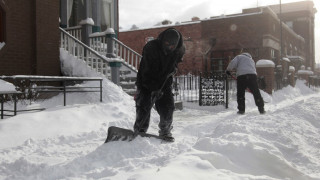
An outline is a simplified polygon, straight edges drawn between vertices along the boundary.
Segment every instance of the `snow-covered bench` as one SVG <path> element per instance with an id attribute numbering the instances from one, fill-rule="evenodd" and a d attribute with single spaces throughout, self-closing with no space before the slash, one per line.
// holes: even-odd
<path id="1" fill-rule="evenodd" d="M 4 114 L 4 112 L 13 112 L 15 116 L 17 113 L 17 105 L 16 107 L 17 99 L 17 95 L 21 94 L 21 92 L 17 91 L 14 85 L 8 82 L 4 81 L 0 79 L 0 103 L 1 105 L 0 114 L 2 120 L 4 117 L 5 116 L 11 116 L 13 115 Z M 7 100 L 5 99 L 9 96 L 13 98 L 14 105 L 14 109 L 12 110 L 8 110 L 4 109 L 4 102 Z"/>
<path id="2" fill-rule="evenodd" d="M 21 92 L 17 91 L 0 91 L 0 99 L 1 107 L 0 111 L 1 113 L 0 115 L 2 120 L 4 117 L 5 116 L 12 116 L 16 115 L 18 111 L 17 108 L 17 95 L 22 94 Z M 6 101 L 6 97 L 9 96 L 13 97 L 14 107 L 14 109 L 12 110 L 8 110 L 4 109 L 4 102 Z M 6 114 L 3 112 L 13 112 L 13 115 Z"/>

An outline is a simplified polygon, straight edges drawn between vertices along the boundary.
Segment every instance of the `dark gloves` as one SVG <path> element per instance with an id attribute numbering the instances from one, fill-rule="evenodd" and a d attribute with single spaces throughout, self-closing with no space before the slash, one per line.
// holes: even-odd
<path id="1" fill-rule="evenodd" d="M 226 69 L 225 73 L 230 76 L 231 76 L 231 72 L 227 70 Z"/>
<path id="2" fill-rule="evenodd" d="M 151 98 L 154 99 L 154 98 L 159 99 L 162 97 L 163 93 L 163 92 L 159 90 L 157 91 L 152 91 L 151 94 Z"/>

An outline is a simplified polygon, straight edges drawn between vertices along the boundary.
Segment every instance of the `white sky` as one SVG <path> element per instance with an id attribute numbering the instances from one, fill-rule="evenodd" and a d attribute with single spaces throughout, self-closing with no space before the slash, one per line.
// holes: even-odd
<path id="1" fill-rule="evenodd" d="M 130 29 L 133 24 L 137 25 L 140 28 L 147 27 L 151 27 L 165 19 L 172 21 L 173 23 L 177 22 L 190 21 L 192 17 L 196 16 L 201 19 L 210 18 L 211 16 L 215 16 L 223 14 L 230 14 L 239 13 L 245 8 L 275 4 L 279 4 L 281 0 L 247 0 L 243 1 L 235 0 L 169 0 L 119 0 L 119 10 L 120 18 L 119 16 L 120 26 L 124 29 Z M 315 7 L 319 11 L 316 14 L 315 23 L 316 27 L 315 31 L 316 45 L 316 62 L 320 63 L 320 11 L 320 0 L 314 0 Z M 282 0 L 281 3 L 287 3 L 292 2 L 303 1 L 305 0 Z"/>

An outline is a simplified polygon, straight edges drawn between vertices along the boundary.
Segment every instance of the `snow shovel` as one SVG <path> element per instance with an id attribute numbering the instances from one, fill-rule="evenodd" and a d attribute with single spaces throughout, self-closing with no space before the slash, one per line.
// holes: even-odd
<path id="1" fill-rule="evenodd" d="M 105 141 L 105 143 L 107 143 L 111 141 L 130 141 L 134 139 L 137 135 L 140 135 L 142 137 L 152 137 L 166 141 L 167 139 L 157 135 L 146 133 L 141 133 L 135 134 L 132 130 L 118 127 L 112 126 L 111 125 L 108 129 L 108 133 L 107 138 Z M 163 88 L 169 78 L 174 75 L 176 71 L 171 72 L 173 73 L 168 74 L 168 75 L 163 83 L 161 87 L 158 91 L 162 91 Z M 157 99 L 157 96 L 153 96 L 151 102 L 151 108 Z M 151 111 L 150 109 L 149 114 Z M 142 122 L 141 124 L 143 124 Z"/>

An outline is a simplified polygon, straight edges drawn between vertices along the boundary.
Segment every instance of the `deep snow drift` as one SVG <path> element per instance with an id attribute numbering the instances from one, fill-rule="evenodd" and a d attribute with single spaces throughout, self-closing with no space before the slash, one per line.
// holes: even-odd
<path id="1" fill-rule="evenodd" d="M 68 106 L 62 107 L 62 95 L 31 105 L 48 108 L 41 112 L 20 114 L 17 116 L 0 121 L 0 179 L 147 179 L 260 179 L 320 179 L 320 94 L 313 91 L 304 85 L 302 81 L 298 81 L 296 88 L 288 87 L 274 93 L 273 97 L 263 94 L 264 98 L 270 102 L 266 104 L 267 115 L 260 115 L 255 105 L 251 94 L 246 93 L 246 103 L 247 107 L 245 115 L 236 115 L 236 103 L 233 99 L 228 110 L 221 107 L 199 107 L 195 104 L 187 104 L 183 111 L 175 111 L 173 133 L 176 139 L 175 143 L 165 143 L 153 138 L 138 138 L 130 142 L 112 142 L 104 144 L 108 126 L 115 125 L 121 127 L 132 128 L 135 117 L 135 109 L 133 99 L 108 80 L 104 80 L 104 102 L 99 104 L 99 93 L 93 94 L 74 93 L 67 96 Z M 158 114 L 153 110 L 149 132 L 157 133 Z"/>

